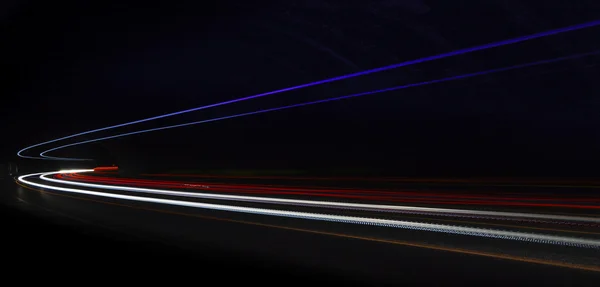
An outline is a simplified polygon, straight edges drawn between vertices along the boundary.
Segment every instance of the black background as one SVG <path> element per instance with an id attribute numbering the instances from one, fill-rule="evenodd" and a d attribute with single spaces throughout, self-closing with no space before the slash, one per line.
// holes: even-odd
<path id="1" fill-rule="evenodd" d="M 264 1 L 259 4 L 246 1 L 156 2 L 7 1 L 3 8 L 3 65 L 6 69 L 2 108 L 3 158 L 14 161 L 16 151 L 26 146 L 83 131 L 232 99 L 477 45 L 600 19 L 600 5 L 594 1 L 466 1 L 458 2 L 413 0 L 405 1 Z M 312 169 L 356 168 L 408 175 L 458 175 L 591 176 L 596 175 L 599 113 L 598 55 L 537 67 L 312 106 L 158 132 L 63 150 L 50 155 L 97 158 L 100 165 L 114 163 L 136 169 L 167 170 L 182 168 L 281 168 Z M 210 118 L 438 78 L 596 50 L 600 48 L 599 28 L 588 29 L 352 79 L 160 120 L 94 135 L 98 136 Z M 45 149 L 33 149 L 26 154 L 35 155 Z M 92 135 L 73 140 L 92 139 Z"/>

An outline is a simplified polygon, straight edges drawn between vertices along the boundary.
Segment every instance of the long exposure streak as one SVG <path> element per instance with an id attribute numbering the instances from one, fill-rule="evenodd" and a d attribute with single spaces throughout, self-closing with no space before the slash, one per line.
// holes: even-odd
<path id="1" fill-rule="evenodd" d="M 392 65 L 341 76 L 278 90 L 251 96 L 236 99 L 195 108 L 171 113 L 134 121 L 93 130 L 88 131 L 56 139 L 44 142 L 27 147 L 17 152 L 18 156 L 23 158 L 38 159 L 71 160 L 91 160 L 89 159 L 61 158 L 43 157 L 45 156 L 38 157 L 26 156 L 22 154 L 24 152 L 35 147 L 87 134 L 140 123 L 172 116 L 195 111 L 234 103 L 275 94 L 304 88 L 365 75 L 406 66 L 469 53 L 522 42 L 535 39 L 567 32 L 593 27 L 600 25 L 600 20 L 590 22 L 571 26 L 534 34 L 501 41 L 463 49 L 409 61 Z"/>
<path id="2" fill-rule="evenodd" d="M 215 210 L 271 216 L 344 223 L 349 224 L 371 225 L 385 227 L 463 235 L 530 242 L 588 248 L 600 248 L 600 240 L 541 234 L 527 233 L 516 231 L 508 231 L 485 228 L 469 227 L 409 221 L 329 214 L 293 211 L 277 209 L 247 207 L 222 204 L 217 204 L 178 200 L 157 198 L 146 196 L 128 195 L 111 193 L 103 191 L 96 191 L 62 187 L 37 183 L 27 180 L 28 177 L 35 177 L 46 176 L 63 173 L 84 172 L 89 172 L 94 170 L 72 170 L 29 174 L 18 177 L 18 181 L 31 186 L 71 193 L 133 201 L 163 204 L 168 205 Z"/>
<path id="3" fill-rule="evenodd" d="M 267 197 L 244 196 L 209 193 L 187 192 L 146 188 L 140 188 L 116 185 L 94 184 L 62 180 L 50 178 L 49 175 L 60 173 L 58 172 L 45 174 L 39 177 L 43 180 L 60 184 L 76 185 L 91 188 L 96 188 L 127 191 L 184 197 L 189 197 L 239 201 L 269 203 L 276 204 L 290 204 L 310 206 L 333 207 L 362 210 L 392 211 L 407 211 L 424 212 L 444 214 L 458 214 L 488 216 L 501 217 L 538 219 L 547 220 L 557 220 L 581 222 L 600 223 L 600 218 L 594 218 L 578 216 L 572 216 L 508 212 L 454 209 L 407 206 L 384 205 L 325 201 L 302 200 Z M 77 172 L 93 172 L 93 170 L 81 170 Z"/>
<path id="4" fill-rule="evenodd" d="M 43 151 L 40 155 L 45 156 L 47 153 L 61 149 L 78 145 L 122 137 L 144 133 L 157 131 L 188 126 L 247 116 L 306 106 L 323 103 L 346 99 L 387 92 L 416 87 L 458 80 L 495 73 L 502 72 L 552 63 L 600 54 L 600 50 L 591 52 L 551 59 L 544 60 L 523 64 L 507 67 L 477 72 L 428 81 L 410 84 L 388 88 L 372 91 L 331 98 L 273 108 L 251 112 L 221 117 L 211 119 L 192 122 L 168 126 L 149 129 L 126 133 L 89 140 L 64 145 Z M 60 158 L 51 157 L 54 159 L 64 159 Z"/>

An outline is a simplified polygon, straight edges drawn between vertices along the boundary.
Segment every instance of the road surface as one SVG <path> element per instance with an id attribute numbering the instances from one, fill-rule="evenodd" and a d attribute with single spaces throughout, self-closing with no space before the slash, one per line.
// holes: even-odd
<path id="1" fill-rule="evenodd" d="M 484 194 L 471 192 L 471 198 L 463 197 L 460 202 L 440 202 L 445 190 L 437 186 L 435 192 L 422 192 L 418 203 L 406 187 L 389 198 L 380 198 L 385 188 L 359 188 L 322 186 L 315 190 L 314 182 L 299 183 L 288 180 L 260 179 L 265 182 L 246 182 L 242 179 L 166 179 L 159 176 L 143 179 L 123 179 L 104 173 L 70 173 L 48 174 L 46 181 L 38 176 L 25 177 L 30 183 L 117 195 L 139 196 L 223 206 L 341 216 L 349 218 L 373 218 L 403 224 L 415 222 L 427 227 L 436 226 L 436 230 L 357 224 L 351 221 L 342 222 L 241 212 L 237 210 L 219 210 L 115 198 L 54 190 L 21 182 L 4 181 L 3 201 L 10 206 L 85 231 L 91 230 L 102 237 L 98 244 L 111 246 L 112 252 L 96 254 L 99 259 L 109 255 L 123 262 L 134 262 L 140 255 L 131 250 L 153 247 L 144 254 L 150 261 L 134 263 L 151 266 L 191 268 L 183 259 L 164 260 L 164 254 L 185 254 L 186 259 L 193 258 L 198 266 L 216 266 L 250 272 L 255 275 L 247 281 L 278 283 L 277 274 L 284 274 L 295 281 L 322 282 L 323 278 L 331 282 L 376 283 L 406 283 L 424 285 L 453 283 L 482 285 L 527 284 L 592 286 L 600 276 L 598 260 L 600 252 L 596 245 L 600 238 L 593 207 L 599 203 L 584 189 L 570 188 L 573 208 L 549 206 L 489 205 L 483 204 L 503 190 L 505 200 L 514 203 L 548 204 L 551 200 L 539 192 L 530 192 L 526 198 L 508 199 L 506 187 L 499 187 Z M 240 197 L 287 199 L 293 202 L 328 202 L 359 204 L 360 209 L 344 209 L 312 205 L 284 204 L 280 202 L 240 201 Z M 123 190 L 122 187 L 205 194 L 234 196 L 228 199 L 142 193 L 138 190 Z M 364 205 L 409 206 L 418 210 L 398 213 L 378 208 L 364 210 Z M 375 194 L 375 198 L 343 198 L 319 195 L 332 193 L 343 188 L 346 194 Z M 495 238 L 481 236 L 481 232 L 512 232 L 509 237 Z M 122 190 L 85 186 L 81 183 L 116 186 Z M 469 229 L 473 234 L 447 232 L 459 227 Z M 546 236 L 546 241 L 521 240 L 523 236 L 531 238 Z M 88 265 L 99 261 L 93 256 L 85 256 Z M 410 183 L 410 187 L 432 186 L 428 183 Z M 264 194 L 267 182 L 274 194 Z M 412 199 L 409 204 L 398 202 L 408 198 Z M 554 216 L 550 218 L 539 218 L 539 214 Z M 235 276 L 220 280 L 240 280 Z M 351 183 L 356 187 L 366 183 Z M 23 253 L 31 247 L 23 246 Z M 47 179 L 70 182 L 54 182 Z"/>

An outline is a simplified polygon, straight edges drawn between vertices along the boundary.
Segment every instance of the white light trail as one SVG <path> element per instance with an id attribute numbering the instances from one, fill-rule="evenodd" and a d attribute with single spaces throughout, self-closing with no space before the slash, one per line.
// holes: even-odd
<path id="1" fill-rule="evenodd" d="M 48 172 L 44 173 L 35 173 L 18 177 L 18 181 L 28 185 L 54 190 L 71 193 L 126 200 L 196 208 L 225 211 L 273 216 L 314 220 L 378 226 L 445 233 L 503 239 L 572 246 L 590 248 L 600 248 L 600 240 L 567 237 L 552 235 L 547 235 L 479 228 L 447 225 L 406 221 L 348 216 L 303 212 L 237 206 L 205 203 L 137 196 L 117 194 L 73 188 L 68 188 L 37 183 L 30 181 L 24 178 L 35 176 L 40 176 L 59 173 L 57 172 Z"/>
<path id="2" fill-rule="evenodd" d="M 70 171 L 49 172 L 43 174 L 39 177 L 46 181 L 62 184 L 104 189 L 113 190 L 128 191 L 172 196 L 224 200 L 242 201 L 259 203 L 293 205 L 314 206 L 328 208 L 338 208 L 393 212 L 413 212 L 432 213 L 449 216 L 456 215 L 483 216 L 488 216 L 498 218 L 523 218 L 541 220 L 553 220 L 579 222 L 600 223 L 600 218 L 576 216 L 544 214 L 509 212 L 474 210 L 438 208 L 411 206 L 370 204 L 341 202 L 306 200 L 264 197 L 218 194 L 211 193 L 189 192 L 159 189 L 143 188 L 124 186 L 86 183 L 63 180 L 48 177 L 48 176 L 61 173 L 76 173 L 93 172 L 93 170 L 74 170 Z"/>

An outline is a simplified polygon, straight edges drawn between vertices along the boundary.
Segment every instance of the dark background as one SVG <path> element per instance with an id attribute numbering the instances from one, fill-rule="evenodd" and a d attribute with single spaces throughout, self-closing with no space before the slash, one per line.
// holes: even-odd
<path id="1" fill-rule="evenodd" d="M 600 19 L 600 2 L 595 0 L 533 1 L 514 0 L 280 1 L 139 1 L 34 1 L 6 0 L 0 2 L 0 66 L 4 69 L 0 86 L 0 162 L 18 162 L 21 173 L 55 169 L 54 162 L 18 159 L 15 153 L 26 146 L 91 129 L 228 100 L 513 37 Z M 482 77 L 325 104 L 91 144 L 50 154 L 56 156 L 95 157 L 97 165 L 117 164 L 129 174 L 178 169 L 296 169 L 327 173 L 343 168 L 364 173 L 428 176 L 596 176 L 600 160 L 599 145 L 600 72 L 598 56 Z M 184 278 L 199 285 L 212 279 L 278 284 L 286 282 L 348 285 L 353 276 L 332 276 L 290 264 L 279 264 L 204 245 L 195 253 L 113 233 L 80 219 L 16 201 L 10 190 L 16 188 L 2 172 L 3 185 L 0 241 L 7 280 L 81 281 L 159 282 L 157 278 L 173 283 Z M 404 84 L 600 49 L 600 27 L 528 42 L 264 98 L 115 130 L 122 132 L 220 116 Z M 424 278 L 447 283 L 450 278 L 463 282 L 500 270 L 498 277 L 481 278 L 487 285 L 552 280 L 563 273 L 541 267 L 523 279 L 513 275 L 525 265 L 487 264 L 467 256 L 445 265 L 416 251 L 415 261 L 401 259 L 419 273 L 411 274 L 422 287 Z M 79 201 L 66 205 L 89 214 L 119 218 L 119 214 L 102 213 Z M 335 241 L 325 250 L 345 253 L 344 244 Z M 586 281 L 586 276 L 563 276 L 569 280 Z M 38 196 L 58 204 L 59 198 Z M 34 156 L 44 149 L 34 149 L 26 154 Z M 557 285 L 578 284 L 556 280 Z M 444 258 L 457 259 L 445 253 L 437 254 Z M 453 270 L 467 270 L 449 277 Z M 72 163 L 58 163 L 62 167 L 72 167 Z M 311 240 L 300 245 L 311 248 Z M 386 245 L 377 250 L 388 253 Z"/>
<path id="2" fill-rule="evenodd" d="M 502 0 L 482 1 L 315 1 L 207 1 L 134 3 L 126 1 L 4 1 L 2 5 L 2 66 L 6 68 L 2 105 L 2 158 L 15 162 L 17 151 L 26 146 L 82 131 L 260 93 L 481 44 L 600 19 L 599 1 L 534 1 Z M 56 156 L 95 157 L 98 164 L 117 164 L 133 173 L 194 168 L 219 169 L 223 168 L 329 170 L 356 168 L 365 172 L 422 176 L 450 175 L 455 176 L 519 175 L 524 176 L 596 176 L 599 159 L 600 92 L 598 55 L 537 67 L 301 108 L 153 133 L 74 148 L 50 154 Z M 592 28 L 509 46 L 286 93 L 115 130 L 121 132 L 204 119 L 330 97 L 574 54 L 600 49 L 600 28 Z M 26 154 L 35 156 L 44 149 L 35 149 Z"/>

